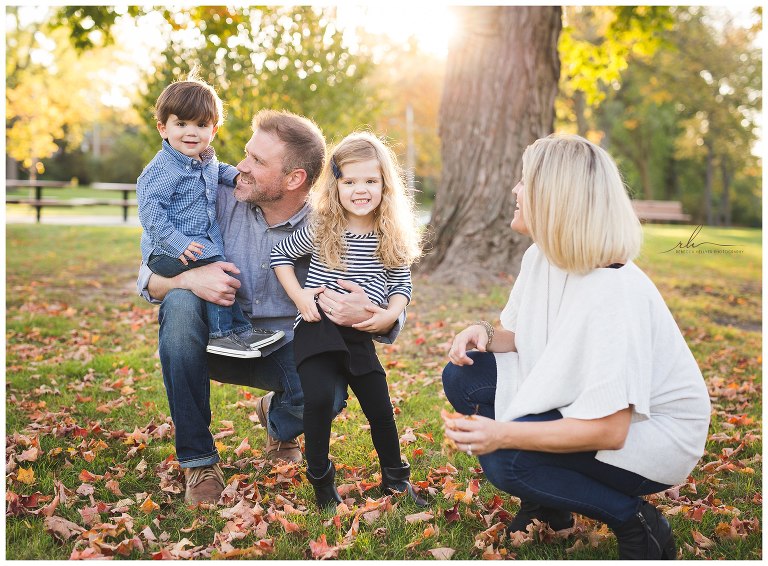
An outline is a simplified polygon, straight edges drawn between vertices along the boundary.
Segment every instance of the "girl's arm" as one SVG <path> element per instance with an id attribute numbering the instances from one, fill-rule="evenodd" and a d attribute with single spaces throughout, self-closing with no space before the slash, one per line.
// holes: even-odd
<path id="1" fill-rule="evenodd" d="M 483 325 L 479 324 L 473 324 L 456 335 L 449 350 L 449 360 L 456 365 L 472 365 L 474 361 L 466 355 L 467 350 L 476 349 L 482 352 L 494 352 L 499 353 L 516 351 L 515 340 L 515 332 L 498 327 L 494 328 L 493 339 L 490 347 L 488 347 L 489 335 Z"/>
<path id="2" fill-rule="evenodd" d="M 297 307 L 303 319 L 308 322 L 316 322 L 321 320 L 315 301 L 315 296 L 323 291 L 325 287 L 313 288 L 303 288 L 296 277 L 293 265 L 284 264 L 274 266 L 273 268 L 278 279 L 288 295 Z"/>
<path id="3" fill-rule="evenodd" d="M 479 455 L 486 454 L 501 449 L 513 449 L 557 453 L 566 453 L 602 450 L 617 450 L 623 447 L 629 429 L 632 409 L 628 407 L 605 417 L 594 419 L 583 419 L 565 418 L 551 421 L 529 422 L 500 422 L 477 415 L 469 417 L 453 418 L 443 416 L 446 436 L 452 439 L 461 451 L 467 451 L 471 445 L 472 454 Z"/>

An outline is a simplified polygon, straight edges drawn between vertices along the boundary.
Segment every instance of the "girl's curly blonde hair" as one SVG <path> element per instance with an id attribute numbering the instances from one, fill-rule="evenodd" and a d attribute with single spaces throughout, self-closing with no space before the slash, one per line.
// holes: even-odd
<path id="1" fill-rule="evenodd" d="M 381 203 L 375 212 L 374 231 L 380 236 L 376 255 L 385 267 L 389 269 L 411 264 L 421 256 L 420 238 L 414 210 L 413 197 L 406 188 L 396 157 L 390 148 L 374 135 L 367 132 L 359 132 L 348 135 L 333 149 L 319 180 L 312 188 L 308 197 L 312 209 L 311 220 L 315 234 L 315 246 L 320 259 L 331 269 L 345 269 L 346 248 L 344 234 L 347 227 L 346 212 L 340 201 L 337 180 L 333 170 L 334 165 L 339 171 L 346 164 L 376 159 L 379 163 L 383 182 Z"/>

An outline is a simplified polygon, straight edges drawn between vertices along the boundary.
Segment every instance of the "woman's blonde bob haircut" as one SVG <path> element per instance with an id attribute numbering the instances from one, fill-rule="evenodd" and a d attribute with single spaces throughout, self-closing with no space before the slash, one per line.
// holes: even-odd
<path id="1" fill-rule="evenodd" d="M 383 183 L 381 203 L 375 212 L 374 231 L 380 237 L 376 255 L 385 267 L 389 269 L 411 264 L 421 256 L 419 231 L 414 211 L 413 197 L 405 187 L 402 174 L 393 151 L 373 134 L 366 132 L 356 132 L 345 137 L 331 152 L 320 179 L 309 192 L 309 201 L 312 209 L 311 221 L 315 231 L 315 246 L 320 259 L 331 269 L 345 269 L 344 257 L 347 253 L 344 236 L 347 225 L 346 212 L 341 203 L 338 188 L 338 180 L 333 173 L 333 164 L 340 170 L 347 164 L 371 160 L 378 160 Z"/>
<path id="2" fill-rule="evenodd" d="M 633 260 L 639 253 L 642 243 L 642 228 L 632 206 L 616 164 L 604 149 L 579 136 L 554 134 L 536 141 L 525 150 L 523 157 L 524 215 L 531 237 L 552 264 L 570 273 L 584 274 L 594 269 Z"/>

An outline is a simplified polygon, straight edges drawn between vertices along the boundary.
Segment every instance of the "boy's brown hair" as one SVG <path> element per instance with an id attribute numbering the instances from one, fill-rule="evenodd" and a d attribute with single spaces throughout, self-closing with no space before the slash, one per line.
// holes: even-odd
<path id="1" fill-rule="evenodd" d="M 213 87 L 198 77 L 194 73 L 190 73 L 188 79 L 175 82 L 167 86 L 158 98 L 155 105 L 155 116 L 158 121 L 165 124 L 172 113 L 182 120 L 197 120 L 201 119 L 212 122 L 216 126 L 221 126 L 224 118 L 223 104 Z"/>

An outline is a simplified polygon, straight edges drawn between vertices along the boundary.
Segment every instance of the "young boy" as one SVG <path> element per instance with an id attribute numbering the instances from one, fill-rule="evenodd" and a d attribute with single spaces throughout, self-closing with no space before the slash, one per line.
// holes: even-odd
<path id="1" fill-rule="evenodd" d="M 216 219 L 216 197 L 219 183 L 235 187 L 238 170 L 234 167 L 218 162 L 210 144 L 223 121 L 223 104 L 213 88 L 193 75 L 186 80 L 175 82 L 164 89 L 156 103 L 155 112 L 158 130 L 163 140 L 161 149 L 143 171 L 137 180 L 137 196 L 140 220 L 143 227 L 141 242 L 142 259 L 152 272 L 164 277 L 173 277 L 187 270 L 219 261 L 225 261 L 223 241 Z M 254 330 L 236 301 L 230 308 L 206 302 L 210 336 L 207 352 L 242 358 L 260 357 L 259 347 L 275 342 L 284 336 L 284 331 Z"/>

